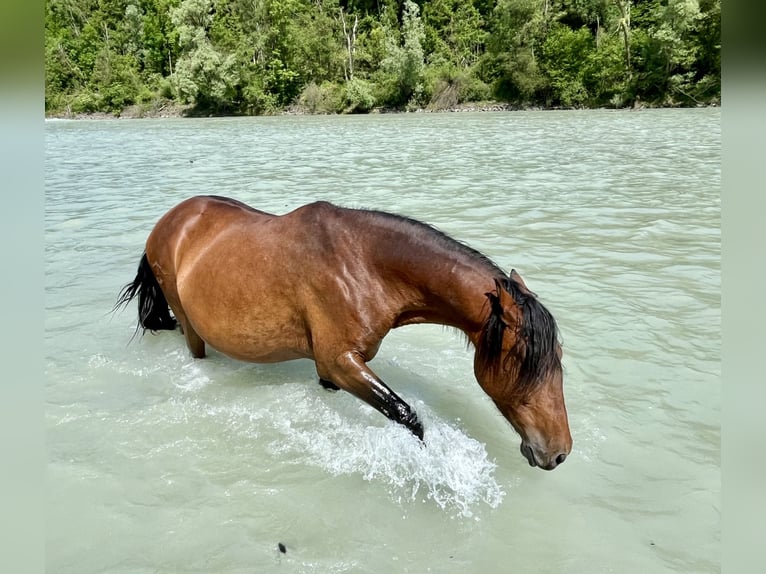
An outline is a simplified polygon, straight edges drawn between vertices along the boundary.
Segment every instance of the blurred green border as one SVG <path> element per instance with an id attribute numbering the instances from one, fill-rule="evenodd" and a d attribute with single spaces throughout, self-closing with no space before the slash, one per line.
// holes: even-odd
<path id="1" fill-rule="evenodd" d="M 722 397 L 722 573 L 729 574 L 764 571 L 761 549 L 766 531 L 766 458 L 761 453 L 766 433 L 766 380 L 761 361 L 766 352 L 763 331 L 766 288 L 764 265 L 766 245 L 764 217 L 766 204 L 766 74 L 766 45 L 761 31 L 765 6 L 760 3 L 746 3 L 741 0 L 730 0 L 725 6 L 722 18 L 723 45 L 722 122 L 723 145 L 722 236 Z"/>
<path id="2" fill-rule="evenodd" d="M 43 136 L 44 124 L 43 3 L 12 0 L 3 7 L 0 23 L 0 187 L 5 204 L 0 210 L 2 285 L 2 327 L 0 338 L 3 368 L 0 397 L 0 462 L 2 470 L 0 474 L 0 573 L 44 572 L 44 547 L 45 459 L 42 412 L 44 379 L 43 364 L 44 296 L 43 275 Z"/>
<path id="3" fill-rule="evenodd" d="M 766 376 L 762 370 L 760 358 L 765 354 L 763 328 L 766 287 L 764 266 L 766 197 L 766 56 L 766 46 L 760 31 L 766 6 L 739 0 L 727 0 L 723 17 L 723 67 L 722 118 L 723 123 L 722 264 L 723 403 L 722 426 L 723 541 L 722 572 L 729 574 L 760 571 L 763 565 L 760 551 L 766 526 L 766 458 L 760 449 L 766 436 Z M 6 204 L 2 210 L 3 323 L 2 354 L 7 375 L 0 385 L 0 419 L 3 425 L 0 453 L 4 471 L 0 474 L 0 512 L 3 518 L 0 533 L 0 572 L 44 572 L 45 453 L 43 431 L 43 365 L 44 293 L 43 289 L 44 143 L 43 2 L 12 1 L 0 20 L 0 127 L 2 182 Z"/>

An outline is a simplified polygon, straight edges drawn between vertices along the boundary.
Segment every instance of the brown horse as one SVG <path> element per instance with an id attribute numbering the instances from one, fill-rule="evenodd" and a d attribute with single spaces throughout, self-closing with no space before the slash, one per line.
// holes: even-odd
<path id="1" fill-rule="evenodd" d="M 139 296 L 139 324 L 146 330 L 174 329 L 177 319 L 193 357 L 204 357 L 206 343 L 226 355 L 243 361 L 276 362 L 300 358 L 313 358 L 322 386 L 349 391 L 423 439 L 423 429 L 415 412 L 365 364 L 375 356 L 385 335 L 393 328 L 418 323 L 436 323 L 461 329 L 475 348 L 474 371 L 478 382 L 522 438 L 521 451 L 531 465 L 551 470 L 564 461 L 572 445 L 562 387 L 561 349 L 555 320 L 514 270 L 509 276 L 480 253 L 415 220 L 382 212 L 340 208 L 325 202 L 312 203 L 281 216 L 258 211 L 238 201 L 214 196 L 199 196 L 184 201 L 162 217 L 151 232 L 135 280 L 122 289 L 116 308 Z"/>

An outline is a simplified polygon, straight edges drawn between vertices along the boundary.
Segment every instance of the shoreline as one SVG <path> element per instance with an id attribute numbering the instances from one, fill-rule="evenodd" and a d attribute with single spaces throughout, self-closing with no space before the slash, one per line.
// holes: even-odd
<path id="1" fill-rule="evenodd" d="M 296 106 L 291 106 L 271 114 L 258 114 L 264 116 L 297 115 L 363 115 L 380 114 L 433 113 L 496 112 L 531 111 L 572 111 L 595 110 L 615 110 L 636 111 L 646 109 L 691 109 L 720 107 L 720 103 L 716 102 L 691 106 L 654 105 L 637 102 L 632 106 L 619 108 L 609 107 L 550 107 L 531 105 L 526 106 L 494 101 L 485 102 L 468 102 L 444 108 L 435 108 L 423 107 L 412 110 L 377 108 L 363 114 L 321 114 L 313 113 Z M 180 104 L 171 100 L 167 100 L 148 105 L 131 105 L 118 112 L 64 112 L 45 114 L 45 120 L 109 120 L 132 119 L 164 119 L 218 117 L 258 117 L 258 115 L 201 113 L 189 104 Z"/>

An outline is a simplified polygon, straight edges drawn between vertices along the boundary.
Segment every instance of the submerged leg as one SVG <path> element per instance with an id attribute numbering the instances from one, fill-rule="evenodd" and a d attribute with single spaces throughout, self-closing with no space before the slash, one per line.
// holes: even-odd
<path id="1" fill-rule="evenodd" d="M 205 349 L 205 343 L 188 322 L 188 320 L 183 312 L 178 306 L 171 303 L 170 305 L 177 320 L 181 331 L 185 338 L 187 346 L 194 358 L 204 358 L 206 354 Z"/>
<path id="2" fill-rule="evenodd" d="M 186 340 L 187 346 L 194 358 L 204 358 L 206 354 L 205 349 L 205 343 L 188 323 L 182 323 L 183 334 Z"/>
<path id="3" fill-rule="evenodd" d="M 420 439 L 423 440 L 423 428 L 414 410 L 371 371 L 357 353 L 349 352 L 338 357 L 330 368 L 327 377 L 320 373 L 320 382 L 332 379 L 337 387 L 341 388 L 353 394 L 366 402 L 390 419 L 405 426 Z"/>

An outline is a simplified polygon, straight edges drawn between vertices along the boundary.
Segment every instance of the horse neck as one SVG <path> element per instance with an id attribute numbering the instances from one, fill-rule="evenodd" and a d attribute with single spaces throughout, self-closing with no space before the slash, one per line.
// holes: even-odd
<path id="1" fill-rule="evenodd" d="M 433 323 L 457 328 L 466 334 L 470 341 L 476 345 L 480 333 L 489 313 L 486 294 L 495 288 L 494 277 L 500 272 L 492 268 L 486 262 L 474 259 L 463 253 L 437 253 L 419 252 L 415 255 L 401 255 L 400 260 L 400 272 L 409 287 L 405 292 L 405 296 L 395 326 L 420 323 Z"/>

